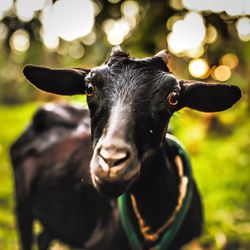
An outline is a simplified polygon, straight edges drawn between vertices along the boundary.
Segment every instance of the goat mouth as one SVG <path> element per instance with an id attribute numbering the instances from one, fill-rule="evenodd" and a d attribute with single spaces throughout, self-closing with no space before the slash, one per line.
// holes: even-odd
<path id="1" fill-rule="evenodd" d="M 91 172 L 92 181 L 94 185 L 98 192 L 105 196 L 113 197 L 117 197 L 126 192 L 139 176 L 140 175 L 139 166 L 130 174 L 130 178 L 123 178 L 115 179 L 105 176 L 97 176 L 96 174 L 92 173 Z"/>

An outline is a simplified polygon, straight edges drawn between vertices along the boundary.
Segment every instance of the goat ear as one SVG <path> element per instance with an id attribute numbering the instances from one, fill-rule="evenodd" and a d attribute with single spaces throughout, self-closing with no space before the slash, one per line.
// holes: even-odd
<path id="1" fill-rule="evenodd" d="M 164 71 L 169 72 L 170 72 L 168 65 L 171 58 L 171 54 L 166 50 L 163 50 L 159 52 L 152 57 L 151 58 L 152 61 L 154 61 L 154 63 L 158 65 L 158 67 Z"/>
<path id="2" fill-rule="evenodd" d="M 52 69 L 44 67 L 31 65 L 24 66 L 23 72 L 26 78 L 33 84 L 38 88 L 44 91 L 56 94 L 63 95 L 68 95 L 83 94 L 85 89 L 85 77 L 90 70 L 86 69 Z"/>
<path id="3" fill-rule="evenodd" d="M 180 101 L 179 103 L 180 107 L 186 106 L 200 111 L 207 112 L 214 112 L 221 111 L 225 110 L 229 108 L 241 98 L 241 91 L 239 87 L 233 85 L 221 84 L 209 84 L 200 82 L 184 81 L 179 81 L 182 89 L 182 93 L 180 97 Z"/>
<path id="4" fill-rule="evenodd" d="M 168 64 L 171 58 L 171 54 L 166 50 L 163 50 L 159 52 L 155 55 L 153 56 L 159 58 L 160 58 L 164 61 L 166 65 Z"/>

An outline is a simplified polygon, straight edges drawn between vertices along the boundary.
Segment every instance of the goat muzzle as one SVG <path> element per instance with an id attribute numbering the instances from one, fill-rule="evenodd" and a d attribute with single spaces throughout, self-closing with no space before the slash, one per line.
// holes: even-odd
<path id="1" fill-rule="evenodd" d="M 95 148 L 93 156 L 90 164 L 91 172 L 92 179 L 95 186 L 99 191 L 104 185 L 106 190 L 107 189 L 111 190 L 113 185 L 113 189 L 118 186 L 122 186 L 121 193 L 127 190 L 128 186 L 139 176 L 140 170 L 140 165 L 137 158 L 136 150 L 134 150 L 132 146 L 122 140 L 118 140 L 118 139 L 110 141 L 100 139 Z"/>

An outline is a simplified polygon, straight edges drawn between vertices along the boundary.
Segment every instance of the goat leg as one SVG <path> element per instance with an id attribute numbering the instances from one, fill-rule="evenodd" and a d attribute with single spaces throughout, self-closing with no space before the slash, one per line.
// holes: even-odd
<path id="1" fill-rule="evenodd" d="M 30 250 L 32 249 L 33 233 L 32 235 L 33 218 L 31 210 L 30 203 L 28 200 L 19 200 L 16 205 L 17 225 L 19 229 L 20 234 L 20 238 L 22 249 L 23 250 Z"/>

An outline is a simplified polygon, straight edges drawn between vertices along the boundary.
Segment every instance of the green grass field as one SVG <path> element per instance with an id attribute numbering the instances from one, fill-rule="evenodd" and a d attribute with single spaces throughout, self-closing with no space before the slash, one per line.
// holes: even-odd
<path id="1" fill-rule="evenodd" d="M 236 108 L 231 111 L 223 113 L 215 117 L 208 115 L 201 115 L 196 112 L 191 112 L 188 110 L 176 115 L 173 120 L 173 131 L 183 142 L 190 154 L 195 176 L 202 195 L 205 206 L 205 213 L 206 219 L 204 236 L 201 239 L 202 249 L 250 250 L 250 183 L 249 179 L 250 173 L 250 157 L 249 153 L 250 145 L 249 134 L 250 122 L 247 118 L 247 111 L 243 103 L 239 110 Z M 7 250 L 12 250 L 19 249 L 14 216 L 13 177 L 8 155 L 9 147 L 28 124 L 33 112 L 39 105 L 34 103 L 17 106 L 0 106 L 0 122 L 1 126 L 0 133 L 0 249 Z M 60 245 L 55 244 L 53 249 L 66 249 Z"/>

